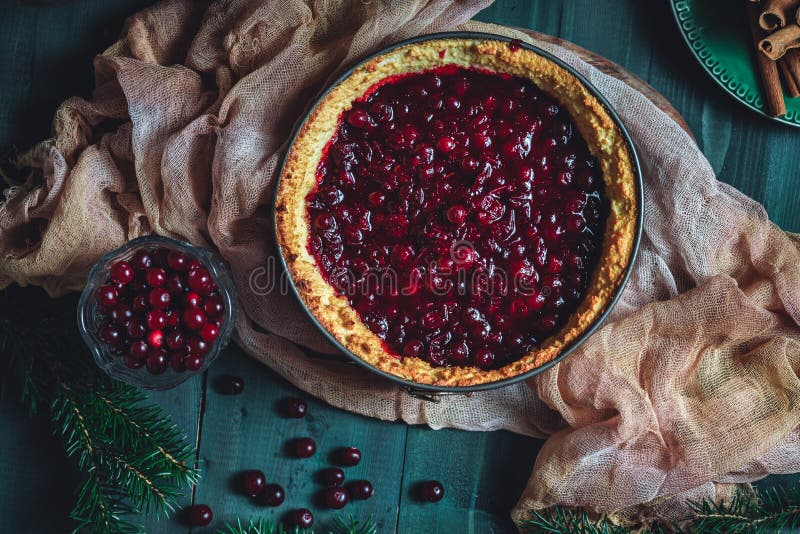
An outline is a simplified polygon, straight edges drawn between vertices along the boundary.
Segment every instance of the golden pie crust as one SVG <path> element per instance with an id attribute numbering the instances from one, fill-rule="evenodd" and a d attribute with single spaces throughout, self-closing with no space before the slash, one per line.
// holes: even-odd
<path id="1" fill-rule="evenodd" d="M 510 378 L 539 367 L 555 358 L 603 313 L 623 280 L 634 249 L 638 206 L 634 162 L 623 134 L 602 103 L 573 75 L 552 61 L 532 51 L 521 48 L 514 50 L 505 42 L 482 38 L 446 38 L 404 45 L 372 59 L 356 68 L 351 75 L 329 92 L 309 114 L 288 151 L 276 195 L 275 220 L 278 246 L 302 300 L 321 325 L 340 343 L 361 359 L 380 370 L 414 383 L 447 387 L 480 385 Z M 381 339 L 364 324 L 345 298 L 338 296 L 324 278 L 308 248 L 310 226 L 307 214 L 306 195 L 316 186 L 316 172 L 327 145 L 337 128 L 342 114 L 372 86 L 384 79 L 398 74 L 423 71 L 448 64 L 471 67 L 528 78 L 568 110 L 602 171 L 609 208 L 602 251 L 583 300 L 563 327 L 538 347 L 516 361 L 496 370 L 484 370 L 477 367 L 434 367 L 422 359 L 392 355 L 385 350 Z"/>

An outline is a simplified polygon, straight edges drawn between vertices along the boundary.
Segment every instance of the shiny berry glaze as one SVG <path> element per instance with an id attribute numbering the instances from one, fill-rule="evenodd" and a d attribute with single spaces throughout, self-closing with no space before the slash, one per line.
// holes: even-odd
<path id="1" fill-rule="evenodd" d="M 367 326 L 384 341 L 388 351 L 397 355 L 423 358 L 435 366 L 466 365 L 496 368 L 518 359 L 564 325 L 581 300 L 600 251 L 606 212 L 601 172 L 568 113 L 556 101 L 525 79 L 450 65 L 426 72 L 394 77 L 374 87 L 345 114 L 317 170 L 317 187 L 306 197 L 310 229 L 309 249 L 326 279 L 354 307 Z"/>

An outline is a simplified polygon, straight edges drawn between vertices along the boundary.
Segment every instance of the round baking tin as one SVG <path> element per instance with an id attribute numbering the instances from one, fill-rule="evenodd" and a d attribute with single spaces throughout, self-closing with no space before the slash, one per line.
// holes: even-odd
<path id="1" fill-rule="evenodd" d="M 602 313 L 578 338 L 564 348 L 558 357 L 524 373 L 502 380 L 470 386 L 457 386 L 449 387 L 412 382 L 377 368 L 355 355 L 324 328 L 305 304 L 288 269 L 282 248 L 278 245 L 279 257 L 284 271 L 289 274 L 290 286 L 306 314 L 327 339 L 354 362 L 370 371 L 399 385 L 410 394 L 426 400 L 438 401 L 438 395 L 466 394 L 508 386 L 544 372 L 568 356 L 599 328 L 619 299 L 628 280 L 639 249 L 642 230 L 644 201 L 641 168 L 634 145 L 627 130 L 612 106 L 592 84 L 582 75 L 558 58 L 538 47 L 500 35 L 478 32 L 441 32 L 417 37 L 399 42 L 369 55 L 347 70 L 318 95 L 312 104 L 297 123 L 284 153 L 275 187 L 277 192 L 287 157 L 301 128 L 319 104 L 332 90 L 346 79 L 359 67 L 377 57 L 403 46 L 410 44 L 453 38 L 494 40 L 509 44 L 513 41 L 519 47 L 533 52 L 553 62 L 575 76 L 604 107 L 621 131 L 628 148 L 633 165 L 637 192 L 637 214 L 634 241 L 630 259 L 618 288 Z M 273 230 L 277 239 L 277 229 L 274 216 L 277 194 L 273 203 Z"/>

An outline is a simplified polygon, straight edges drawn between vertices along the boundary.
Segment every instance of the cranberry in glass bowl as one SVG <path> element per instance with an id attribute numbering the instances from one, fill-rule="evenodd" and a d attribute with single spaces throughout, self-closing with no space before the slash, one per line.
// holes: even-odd
<path id="1" fill-rule="evenodd" d="M 195 374 L 205 371 L 228 343 L 233 330 L 236 307 L 236 291 L 227 267 L 223 261 L 207 250 L 179 241 L 159 236 L 145 236 L 131 241 L 100 258 L 91 271 L 78 305 L 78 328 L 84 340 L 90 348 L 97 364 L 111 377 L 143 389 L 166 389 L 176 386 Z"/>

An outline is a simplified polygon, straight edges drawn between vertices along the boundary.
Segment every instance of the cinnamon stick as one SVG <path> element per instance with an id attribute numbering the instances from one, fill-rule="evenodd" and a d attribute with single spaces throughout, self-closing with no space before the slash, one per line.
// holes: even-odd
<path id="1" fill-rule="evenodd" d="M 767 31 L 772 31 L 786 26 L 787 22 L 795 19 L 797 8 L 800 0 L 766 0 L 766 1 L 759 17 L 759 24 L 761 28 Z"/>
<path id="2" fill-rule="evenodd" d="M 800 89 L 800 51 L 789 51 L 780 61 L 784 63 L 789 74 L 792 78 L 799 89 Z"/>
<path id="3" fill-rule="evenodd" d="M 766 56 L 774 61 L 782 57 L 789 49 L 800 48 L 800 26 L 796 23 L 792 23 L 770 34 L 758 43 L 759 50 Z"/>
<path id="4" fill-rule="evenodd" d="M 789 96 L 793 98 L 800 96 L 800 90 L 795 79 L 786 62 L 786 57 L 779 59 L 777 63 L 784 82 L 784 85 Z"/>
<path id="5" fill-rule="evenodd" d="M 765 100 L 768 112 L 772 116 L 781 116 L 786 114 L 786 109 L 782 91 L 778 69 L 776 62 L 770 59 L 763 54 L 758 52 L 758 46 L 759 42 L 763 37 L 763 32 L 758 24 L 758 20 L 760 13 L 758 6 L 754 3 L 748 2 L 746 6 L 748 22 L 750 28 L 753 44 L 756 48 L 756 57 L 758 68 L 764 91 Z"/>

